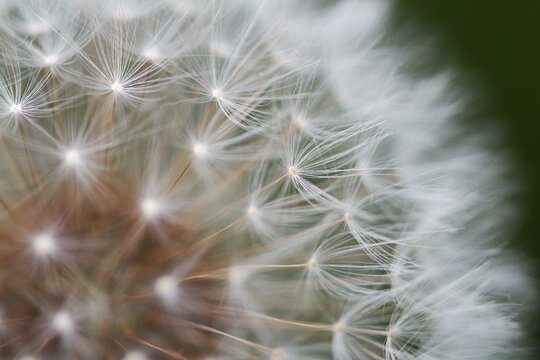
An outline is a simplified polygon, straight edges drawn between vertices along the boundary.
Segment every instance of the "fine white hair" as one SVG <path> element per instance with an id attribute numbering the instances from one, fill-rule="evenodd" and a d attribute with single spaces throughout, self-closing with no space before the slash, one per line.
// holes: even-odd
<path id="1" fill-rule="evenodd" d="M 457 83 L 459 70 L 451 69 L 423 77 L 406 73 L 409 64 L 422 54 L 421 46 L 391 47 L 384 40 L 392 35 L 386 21 L 393 2 L 382 0 L 344 0 L 327 3 L 295 0 L 117 0 L 5 0 L 0 3 L 0 149 L 0 357 L 20 359 L 243 359 L 312 359 L 369 360 L 502 359 L 520 356 L 514 341 L 519 338 L 518 307 L 528 283 L 516 256 L 503 246 L 510 233 L 512 184 L 507 180 L 511 163 L 505 154 L 486 150 L 498 142 L 497 128 L 476 133 L 462 124 L 475 90 Z"/>

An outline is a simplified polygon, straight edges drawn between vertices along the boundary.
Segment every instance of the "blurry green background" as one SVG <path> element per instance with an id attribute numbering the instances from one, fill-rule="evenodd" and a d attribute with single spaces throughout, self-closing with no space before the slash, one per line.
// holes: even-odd
<path id="1" fill-rule="evenodd" d="M 540 296 L 540 208 L 540 0 L 404 0 L 396 2 L 395 23 L 398 28 L 414 25 L 419 34 L 436 34 L 439 38 L 436 61 L 444 65 L 458 65 L 460 70 L 475 77 L 488 92 L 485 116 L 478 119 L 479 125 L 488 128 L 495 123 L 502 124 L 508 145 L 514 152 L 516 164 L 515 178 L 522 183 L 517 199 L 521 212 L 517 235 L 510 242 L 509 247 L 528 255 L 531 260 L 530 273 L 535 278 L 537 290 Z M 540 317 L 538 313 L 526 319 L 530 345 L 540 343 Z M 538 359 L 540 355 L 534 349 L 527 358 Z"/>

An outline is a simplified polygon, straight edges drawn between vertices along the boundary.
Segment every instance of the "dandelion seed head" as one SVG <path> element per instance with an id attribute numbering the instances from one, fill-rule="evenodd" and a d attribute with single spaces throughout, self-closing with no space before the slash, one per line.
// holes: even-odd
<path id="1" fill-rule="evenodd" d="M 509 169 L 483 146 L 491 142 L 488 132 L 469 137 L 456 120 L 467 107 L 468 95 L 458 102 L 454 74 L 407 77 L 412 51 L 393 48 L 379 37 L 393 35 L 385 26 L 385 0 L 341 0 L 321 6 L 318 2 L 287 0 L 287 13 L 279 1 L 220 0 L 210 5 L 196 0 L 67 2 L 18 0 L 1 5 L 2 36 L 0 56 L 0 96 L 4 117 L 0 156 L 0 288 L 4 294 L 0 300 L 0 358 L 20 358 L 22 354 L 35 354 L 42 358 L 143 360 L 163 356 L 197 359 L 441 359 L 488 360 L 500 349 L 509 349 L 520 333 L 508 305 L 521 302 L 522 290 L 528 288 L 517 263 L 511 272 L 497 250 L 506 232 L 506 198 L 511 189 L 501 179 Z M 49 232 L 28 233 L 27 229 L 54 229 Z M 334 324 L 331 314 L 342 314 Z"/>

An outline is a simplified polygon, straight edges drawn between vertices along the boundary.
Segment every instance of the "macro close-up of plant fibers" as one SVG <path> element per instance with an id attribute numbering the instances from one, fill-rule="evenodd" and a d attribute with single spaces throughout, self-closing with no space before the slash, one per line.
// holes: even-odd
<path id="1" fill-rule="evenodd" d="M 392 1 L 371 0 L 313 1 L 189 0 L 1 0 L 0 15 L 0 358 L 25 360 L 102 359 L 147 360 L 174 359 L 340 359 L 344 360 L 453 359 L 517 359 L 521 353 L 521 307 L 529 281 L 519 256 L 504 247 L 512 231 L 513 211 L 507 153 L 494 151 L 499 137 L 497 129 L 475 131 L 462 126 L 458 119 L 474 105 L 474 89 L 462 88 L 456 68 L 421 75 L 414 71 L 416 59 L 425 56 L 424 42 L 390 45 L 387 24 Z"/>

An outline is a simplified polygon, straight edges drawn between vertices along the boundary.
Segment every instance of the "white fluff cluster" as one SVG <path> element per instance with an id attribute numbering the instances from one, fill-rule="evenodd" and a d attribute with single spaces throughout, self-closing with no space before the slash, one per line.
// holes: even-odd
<path id="1" fill-rule="evenodd" d="M 382 45 L 387 1 L 345 0 L 327 5 L 297 1 L 99 0 L 0 1 L 0 315 L 0 357 L 28 359 L 350 359 L 496 359 L 515 354 L 511 343 L 520 333 L 515 321 L 514 294 L 524 287 L 520 273 L 501 256 L 507 222 L 503 160 L 483 151 L 484 136 L 470 136 L 454 123 L 468 104 L 452 91 L 450 74 L 416 81 L 402 73 L 406 55 Z"/>

